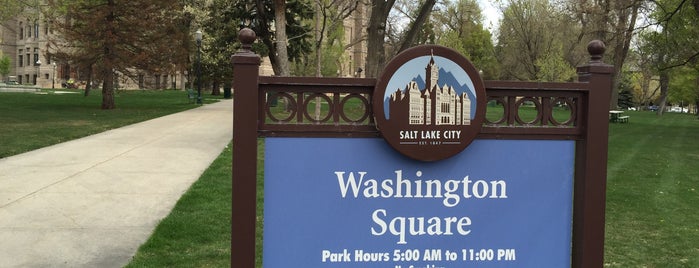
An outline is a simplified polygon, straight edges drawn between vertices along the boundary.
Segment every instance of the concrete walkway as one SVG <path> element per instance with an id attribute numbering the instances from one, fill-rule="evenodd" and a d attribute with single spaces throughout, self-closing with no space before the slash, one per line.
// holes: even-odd
<path id="1" fill-rule="evenodd" d="M 167 215 L 180 197 L 222 151 L 232 138 L 232 100 L 225 100 L 218 103 L 113 130 L 0 160 L 0 267 L 122 267 L 128 263 L 140 245 L 146 241 L 159 221 Z"/>

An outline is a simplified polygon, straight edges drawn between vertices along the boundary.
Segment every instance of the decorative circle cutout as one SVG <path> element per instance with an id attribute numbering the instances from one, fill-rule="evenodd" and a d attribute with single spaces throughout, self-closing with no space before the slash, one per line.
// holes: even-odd
<path id="1" fill-rule="evenodd" d="M 570 98 L 560 97 L 554 100 L 550 113 L 551 115 L 550 121 L 555 125 L 559 126 L 560 125 L 568 125 L 572 123 L 575 118 L 575 111 L 573 102 Z"/>
<path id="2" fill-rule="evenodd" d="M 488 107 L 486 113 L 485 120 L 487 124 L 496 125 L 503 124 L 507 119 L 505 115 L 506 103 L 503 97 L 489 97 Z"/>
<path id="3" fill-rule="evenodd" d="M 361 95 L 356 93 L 352 93 L 342 98 L 340 102 L 340 115 L 342 119 L 348 122 L 355 123 L 359 123 L 365 120 L 369 117 L 370 113 L 369 104 L 367 99 Z M 352 102 L 352 100 L 356 100 L 362 104 L 361 108 L 364 109 L 360 112 L 358 111 L 354 111 L 350 110 L 353 105 L 348 105 L 347 106 L 348 102 Z M 354 109 L 358 109 L 360 107 L 354 107 Z"/>
<path id="4" fill-rule="evenodd" d="M 304 115 L 305 115 L 306 119 L 314 123 L 319 123 L 324 122 L 330 119 L 333 112 L 333 108 L 332 101 L 327 95 L 319 93 L 315 93 L 307 96 L 302 105 L 306 107 Z M 321 107 L 317 119 L 315 114 L 317 105 Z M 327 105 L 327 110 L 324 112 L 322 108 L 324 102 L 326 107 Z M 311 111 L 313 111 L 315 115 L 310 115 Z"/>
<path id="5" fill-rule="evenodd" d="M 538 124 L 541 120 L 542 116 L 541 109 L 541 104 L 537 98 L 529 97 L 524 97 L 516 101 L 515 105 L 516 109 L 515 118 L 516 122 L 522 125 L 531 125 Z M 532 107 L 528 105 L 528 104 L 534 105 Z"/>
<path id="6" fill-rule="evenodd" d="M 296 115 L 296 102 L 292 96 L 288 93 L 284 92 L 275 92 L 268 95 L 268 98 L 266 102 L 265 109 L 268 116 L 273 122 L 290 122 Z"/>

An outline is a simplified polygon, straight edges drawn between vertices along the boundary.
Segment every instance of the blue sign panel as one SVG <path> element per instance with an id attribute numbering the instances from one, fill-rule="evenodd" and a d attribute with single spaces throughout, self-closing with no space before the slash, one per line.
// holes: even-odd
<path id="1" fill-rule="evenodd" d="M 267 138 L 265 146 L 265 182 L 263 263 L 265 267 L 389 267 L 393 268 L 426 267 L 570 267 L 571 257 L 572 196 L 574 168 L 574 141 L 486 140 L 476 140 L 459 154 L 439 162 L 421 162 L 398 154 L 381 139 L 351 139 Z"/>

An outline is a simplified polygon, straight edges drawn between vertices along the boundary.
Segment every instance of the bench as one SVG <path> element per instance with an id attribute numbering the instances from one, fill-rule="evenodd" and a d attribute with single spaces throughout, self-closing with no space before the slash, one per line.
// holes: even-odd
<path id="1" fill-rule="evenodd" d="M 197 92 L 191 89 L 186 89 L 186 90 L 188 97 L 190 103 L 196 103 L 197 101 Z"/>
<path id="2" fill-rule="evenodd" d="M 617 122 L 623 123 L 627 123 L 629 119 L 630 116 L 620 116 L 617 118 Z"/>

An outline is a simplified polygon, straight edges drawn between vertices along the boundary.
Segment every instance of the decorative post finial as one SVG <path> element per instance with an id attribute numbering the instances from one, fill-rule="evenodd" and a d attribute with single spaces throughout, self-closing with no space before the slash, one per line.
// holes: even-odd
<path id="1" fill-rule="evenodd" d="M 605 52 L 606 48 L 605 43 L 600 40 L 593 40 L 588 43 L 588 45 L 587 49 L 590 56 L 590 63 L 602 63 L 602 58 Z"/>
<path id="2" fill-rule="evenodd" d="M 252 43 L 254 42 L 256 38 L 256 34 L 255 33 L 252 29 L 248 28 L 244 28 L 239 31 L 239 33 L 238 38 L 242 44 L 242 50 L 245 51 L 250 51 L 252 47 Z"/>

